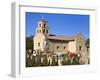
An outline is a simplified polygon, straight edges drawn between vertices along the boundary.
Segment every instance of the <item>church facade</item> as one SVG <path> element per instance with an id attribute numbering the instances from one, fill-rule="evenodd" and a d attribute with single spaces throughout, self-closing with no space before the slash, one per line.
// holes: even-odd
<path id="1" fill-rule="evenodd" d="M 83 37 L 82 33 L 80 33 L 76 35 L 71 36 L 67 36 L 59 35 L 49 34 L 48 21 L 47 21 L 42 18 L 39 22 L 38 20 L 38 25 L 36 29 L 36 33 L 33 39 L 34 42 L 34 50 L 37 51 L 43 51 L 41 52 L 45 51 L 43 52 L 47 51 L 48 56 L 49 55 L 53 52 L 54 54 L 59 56 L 63 54 L 68 54 L 69 52 L 75 54 L 82 57 L 81 58 L 81 59 L 84 64 L 88 64 L 88 60 L 89 54 L 88 50 L 85 44 L 85 39 Z"/>

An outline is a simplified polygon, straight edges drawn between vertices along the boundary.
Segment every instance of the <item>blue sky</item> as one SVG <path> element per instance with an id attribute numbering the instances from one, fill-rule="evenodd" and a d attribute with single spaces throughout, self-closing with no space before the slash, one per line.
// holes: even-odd
<path id="1" fill-rule="evenodd" d="M 85 38 L 89 38 L 89 15 L 80 15 L 76 14 L 78 15 L 72 14 L 58 14 L 44 13 L 40 13 L 26 12 L 26 21 L 25 19 L 26 23 L 26 36 L 36 35 L 35 34 L 35 30 L 37 26 L 37 22 L 41 19 L 42 16 L 44 16 L 44 18 L 47 22 L 48 20 L 49 33 L 52 34 L 60 35 L 64 35 L 68 36 L 77 34 L 81 32 Z"/>

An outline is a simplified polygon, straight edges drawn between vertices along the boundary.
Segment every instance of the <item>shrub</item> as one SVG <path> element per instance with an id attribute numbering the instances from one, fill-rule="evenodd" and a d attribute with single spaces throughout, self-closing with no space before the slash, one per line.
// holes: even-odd
<path id="1" fill-rule="evenodd" d="M 77 57 L 76 56 L 73 60 L 72 64 L 74 65 L 78 65 L 79 63 L 79 61 Z"/>
<path id="2" fill-rule="evenodd" d="M 43 57 L 43 63 L 40 65 L 44 66 L 48 66 L 48 62 L 47 57 L 45 54 Z"/>
<path id="3" fill-rule="evenodd" d="M 63 60 L 62 63 L 62 65 L 67 65 L 68 64 L 67 59 L 67 54 L 62 54 L 61 56 Z"/>
<path id="4" fill-rule="evenodd" d="M 51 66 L 57 66 L 58 64 L 58 60 L 56 61 L 54 56 L 53 55 L 52 62 Z"/>

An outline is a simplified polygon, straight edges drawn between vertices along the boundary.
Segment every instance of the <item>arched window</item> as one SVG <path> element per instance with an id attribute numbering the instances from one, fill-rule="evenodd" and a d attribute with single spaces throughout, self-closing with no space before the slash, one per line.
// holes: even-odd
<path id="1" fill-rule="evenodd" d="M 59 49 L 59 46 L 57 46 L 57 49 Z"/>
<path id="2" fill-rule="evenodd" d="M 38 46 L 40 46 L 40 43 L 38 43 Z"/>
<path id="3" fill-rule="evenodd" d="M 46 30 L 46 33 L 48 33 L 48 30 Z"/>
<path id="4" fill-rule="evenodd" d="M 41 34 L 41 29 L 40 32 Z"/>
<path id="5" fill-rule="evenodd" d="M 45 22 L 44 24 L 44 28 L 46 26 Z"/>
<path id="6" fill-rule="evenodd" d="M 66 49 L 66 47 L 63 48 Z"/>
<path id="7" fill-rule="evenodd" d="M 79 51 L 81 51 L 81 46 L 79 46 Z"/>
<path id="8" fill-rule="evenodd" d="M 43 33 L 45 33 L 45 29 L 43 29 Z"/>

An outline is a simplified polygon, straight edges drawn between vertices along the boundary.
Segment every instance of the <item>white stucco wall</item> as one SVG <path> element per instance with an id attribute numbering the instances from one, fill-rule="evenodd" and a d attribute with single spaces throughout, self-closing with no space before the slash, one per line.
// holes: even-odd
<path id="1" fill-rule="evenodd" d="M 36 50 L 40 49 L 42 52 L 44 49 L 44 44 L 45 36 L 42 34 L 37 34 L 36 36 L 35 34 L 34 41 L 34 50 Z M 38 43 L 40 43 L 40 46 L 38 46 Z"/>
<path id="2" fill-rule="evenodd" d="M 76 42 L 74 41 L 70 41 L 68 44 L 68 51 L 73 52 L 71 53 L 76 53 Z"/>

